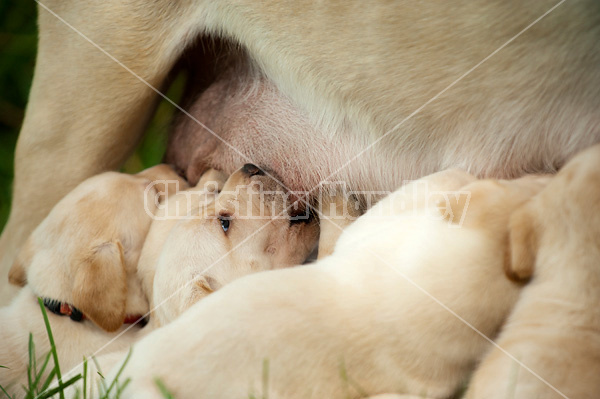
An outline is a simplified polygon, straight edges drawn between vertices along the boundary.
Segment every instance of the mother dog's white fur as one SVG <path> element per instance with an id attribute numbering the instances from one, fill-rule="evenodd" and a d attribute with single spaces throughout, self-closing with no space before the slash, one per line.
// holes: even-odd
<path id="1" fill-rule="evenodd" d="M 600 246 L 600 146 L 595 146 L 577 156 L 565 166 L 543 191 L 515 213 L 511 221 L 513 228 L 512 243 L 514 260 L 510 269 L 511 275 L 523 279 L 532 279 L 525 289 L 496 343 L 512 357 L 496 348 L 487 356 L 475 374 L 466 397 L 470 399 L 513 399 L 550 398 L 592 399 L 600 397 Z"/>
<path id="2" fill-rule="evenodd" d="M 261 392 L 264 360 L 268 361 L 268 396 L 275 398 L 355 398 L 367 393 L 397 392 L 438 398 L 449 397 L 464 381 L 489 344 L 463 321 L 492 338 L 518 298 L 520 287 L 503 276 L 510 251 L 507 241 L 509 217 L 513 210 L 542 188 L 544 179 L 526 178 L 515 181 L 478 181 L 464 172 L 450 171 L 434 175 L 421 181 L 429 183 L 426 190 L 416 182 L 384 199 L 344 231 L 332 255 L 308 266 L 256 274 L 236 281 L 190 308 L 171 323 L 155 331 L 135 345 L 123 378 L 131 377 L 132 381 L 124 393 L 129 397 L 160 397 L 153 381 L 157 376 L 177 398 L 206 397 L 237 398 Z M 472 193 L 467 210 L 463 200 L 453 201 L 453 191 L 460 189 Z M 463 319 L 459 319 L 436 301 L 442 303 Z M 451 203 L 440 202 L 445 194 Z"/>
<path id="3" fill-rule="evenodd" d="M 43 4 L 92 40 L 150 84 L 160 88 L 171 67 L 186 46 L 201 34 L 221 36 L 240 43 L 264 75 L 299 107 L 307 111 L 326 135 L 343 137 L 361 148 L 391 129 L 555 5 L 556 1 L 515 2 L 479 0 L 419 2 L 370 2 L 336 1 L 303 3 L 271 1 L 129 1 L 113 0 L 100 2 L 43 0 Z M 464 167 L 475 173 L 499 176 L 517 175 L 529 170 L 554 170 L 572 153 L 598 140 L 600 117 L 600 51 L 598 40 L 600 7 L 595 0 L 567 1 L 402 126 L 378 150 L 379 156 L 362 155 L 360 167 L 345 169 L 339 177 L 351 183 L 353 189 L 396 188 L 401 181 L 453 166 Z M 2 302 L 11 297 L 5 278 L 16 253 L 29 234 L 63 195 L 84 179 L 122 164 L 137 142 L 156 99 L 155 92 L 48 12 L 40 7 L 40 35 L 36 68 L 28 108 L 16 151 L 13 209 L 0 243 Z M 395 173 L 379 173 L 391 161 Z"/>

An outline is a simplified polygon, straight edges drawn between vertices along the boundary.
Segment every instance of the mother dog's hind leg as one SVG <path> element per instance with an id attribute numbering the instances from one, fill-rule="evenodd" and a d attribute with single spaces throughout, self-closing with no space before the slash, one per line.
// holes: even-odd
<path id="1" fill-rule="evenodd" d="M 12 208 L 8 223 L 0 240 L 0 304 L 6 303 L 13 294 L 7 287 L 7 275 L 18 250 L 28 235 L 63 196 L 84 179 L 103 171 L 118 168 L 132 151 L 140 137 L 157 97 L 155 92 L 131 73 L 136 74 L 151 85 L 160 87 L 185 41 L 183 28 L 173 28 L 173 20 L 186 18 L 184 10 L 177 9 L 178 5 L 170 2 L 156 2 L 151 5 L 137 0 L 126 2 L 115 0 L 101 2 L 42 0 L 39 7 L 39 44 L 35 72 L 25 119 L 17 144 Z M 110 57 L 93 45 L 90 41 L 102 48 Z M 117 63 L 114 58 L 131 70 L 129 71 Z M 79 30 L 89 41 L 73 30 Z"/>

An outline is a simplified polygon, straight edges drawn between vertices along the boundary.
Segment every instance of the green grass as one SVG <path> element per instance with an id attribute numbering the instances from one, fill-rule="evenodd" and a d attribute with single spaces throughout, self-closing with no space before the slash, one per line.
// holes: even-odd
<path id="1" fill-rule="evenodd" d="M 38 370 L 38 360 L 32 333 L 29 334 L 27 380 L 27 384 L 22 386 L 24 399 L 44 399 L 58 396 L 60 399 L 64 399 L 66 389 L 73 385 L 76 390 L 76 398 L 86 399 L 89 386 L 88 379 L 88 359 L 83 358 L 83 374 L 80 373 L 63 382 L 56 346 L 46 310 L 41 298 L 38 298 L 51 350 L 44 357 Z M 98 399 L 120 399 L 124 390 L 131 380 L 119 381 L 133 351 L 130 350 L 114 378 L 109 384 L 104 377 L 94 357 L 92 359 L 96 364 L 100 378 L 98 382 L 100 395 Z M 0 394 L 5 398 L 12 399 L 6 388 L 0 386 Z M 168 396 L 163 393 L 168 392 L 162 383 L 160 390 L 166 398 L 173 398 L 172 394 Z M 51 387 L 51 382 L 57 381 L 56 386 Z M 6 369 L 5 365 L 0 367 Z M 49 364 L 52 368 L 48 369 Z"/>
<path id="2" fill-rule="evenodd" d="M 36 355 L 35 345 L 32 334 L 29 334 L 27 378 L 27 384 L 21 387 L 24 393 L 23 398 L 28 399 L 44 399 L 54 397 L 65 398 L 65 390 L 73 385 L 76 399 L 87 399 L 90 381 L 88 374 L 88 359 L 83 359 L 83 371 L 63 382 L 56 345 L 46 310 L 41 298 L 38 299 L 51 350 L 40 359 Z M 95 357 L 90 358 L 95 364 L 99 378 L 97 382 L 99 395 L 97 399 L 121 399 L 124 391 L 131 381 L 129 377 L 121 381 L 121 377 L 132 355 L 132 349 L 130 349 L 112 381 L 107 381 Z M 341 360 L 339 369 L 340 377 L 346 388 L 346 395 L 349 399 L 357 394 L 363 397 L 369 396 L 365 390 L 352 378 L 348 375 L 344 361 Z M 269 383 L 269 360 L 265 358 L 262 365 L 261 393 L 257 394 L 252 392 L 248 394 L 248 399 L 268 399 Z M 160 378 L 155 377 L 153 381 L 164 399 L 175 399 L 174 395 Z M 5 388 L 0 385 L 0 398 L 13 399 Z M 0 373 L 8 367 L 0 366 Z M 38 369 L 38 360 L 42 360 L 41 365 Z M 461 397 L 462 393 L 454 397 Z M 56 381 L 55 386 L 50 385 Z"/>

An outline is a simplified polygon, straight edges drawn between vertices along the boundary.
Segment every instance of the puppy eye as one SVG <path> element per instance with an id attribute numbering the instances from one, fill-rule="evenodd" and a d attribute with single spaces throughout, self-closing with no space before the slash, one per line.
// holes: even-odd
<path id="1" fill-rule="evenodd" d="M 222 230 L 226 233 L 229 230 L 231 222 L 231 216 L 221 215 L 218 217 L 221 225 Z"/>

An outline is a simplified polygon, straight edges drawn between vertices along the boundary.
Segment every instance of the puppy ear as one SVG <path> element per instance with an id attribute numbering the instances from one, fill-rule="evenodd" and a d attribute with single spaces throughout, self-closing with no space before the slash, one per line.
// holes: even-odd
<path id="1" fill-rule="evenodd" d="M 8 275 L 9 283 L 18 286 L 22 287 L 26 285 L 27 281 L 27 270 L 32 260 L 33 254 L 30 248 L 30 244 L 28 239 L 23 248 L 19 252 L 11 268 Z"/>
<path id="2" fill-rule="evenodd" d="M 84 256 L 75 273 L 73 288 L 73 305 L 80 310 L 90 319 L 100 327 L 109 332 L 115 331 L 123 324 L 126 313 L 126 300 L 127 294 L 126 273 L 123 255 L 123 249 L 119 241 L 106 241 L 93 246 L 90 252 Z"/>
<path id="3" fill-rule="evenodd" d="M 525 205 L 515 211 L 511 217 L 509 227 L 509 246 L 505 262 L 505 272 L 508 278 L 514 281 L 521 282 L 530 279 L 533 275 L 538 243 L 535 221 L 529 205 Z"/>
<path id="4" fill-rule="evenodd" d="M 22 287 L 26 285 L 27 281 L 26 274 L 26 270 L 22 262 L 17 258 L 9 271 L 8 279 L 10 284 Z"/>
<path id="5" fill-rule="evenodd" d="M 198 288 L 206 294 L 210 294 L 219 289 L 220 288 L 220 284 L 213 278 L 209 276 L 200 276 L 195 282 L 196 287 Z"/>
<path id="6" fill-rule="evenodd" d="M 157 191 L 168 196 L 182 190 L 189 188 L 188 183 L 176 173 L 172 166 L 165 164 L 160 164 L 144 170 L 135 175 L 149 180 L 154 186 Z"/>

